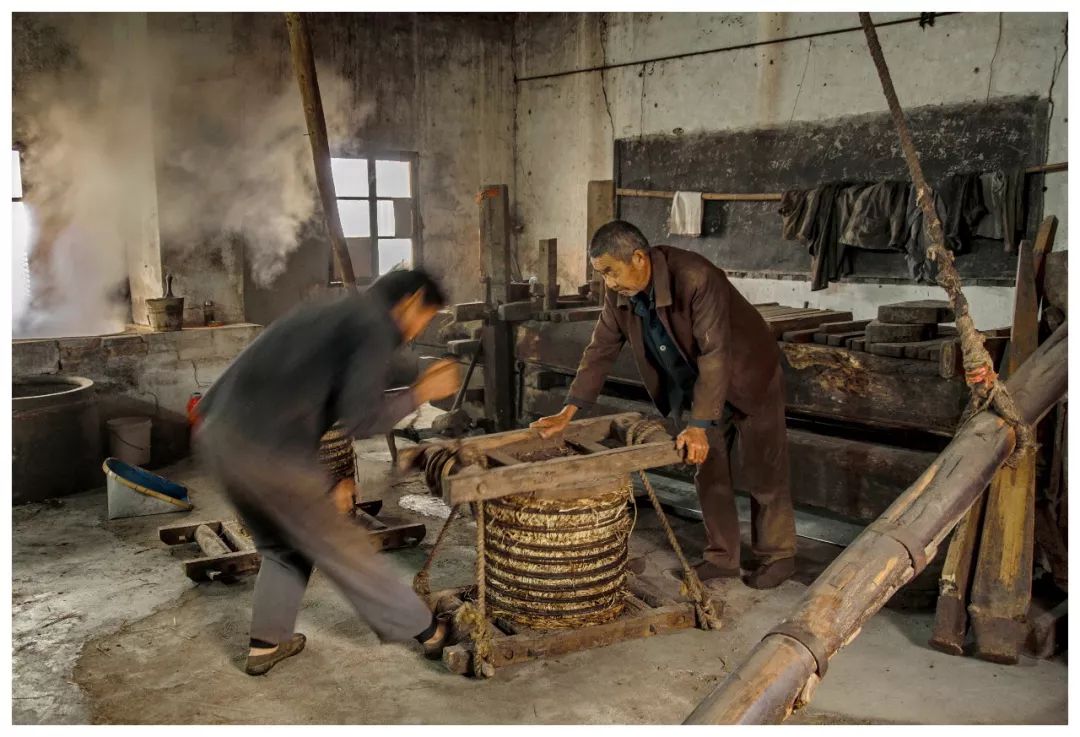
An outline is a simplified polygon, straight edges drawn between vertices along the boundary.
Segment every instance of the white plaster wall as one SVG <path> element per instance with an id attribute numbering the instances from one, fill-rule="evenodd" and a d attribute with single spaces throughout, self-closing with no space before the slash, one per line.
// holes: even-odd
<path id="1" fill-rule="evenodd" d="M 888 110 L 861 30 L 549 79 L 518 81 L 516 156 L 518 181 L 515 191 L 522 228 L 518 243 L 524 269 L 539 237 L 558 237 L 560 245 L 560 282 L 565 290 L 584 282 L 585 192 L 587 180 L 613 178 L 613 137 L 715 131 L 781 126 L 793 121 L 816 121 Z M 906 107 L 954 104 L 1018 95 L 1049 96 L 1055 67 L 1064 53 L 1066 13 L 967 13 L 938 18 L 935 27 L 923 30 L 915 23 L 880 28 L 879 35 L 902 104 Z M 785 14 L 614 14 L 554 14 L 519 16 L 515 47 L 518 78 L 595 66 L 598 52 L 611 64 L 859 26 L 853 13 Z M 836 300 L 866 316 L 881 301 L 943 294 L 936 287 L 842 284 L 811 294 L 808 282 L 738 279 L 736 284 L 755 301 L 824 304 Z M 1067 161 L 1067 58 L 1053 86 L 1054 107 L 1049 132 L 1048 161 Z M 983 287 L 972 303 L 980 326 L 994 327 L 1011 322 L 1011 288 Z M 1048 175 L 1045 212 L 1060 217 L 1056 250 L 1068 247 L 1066 174 Z M 913 15 L 875 13 L 877 23 Z"/>

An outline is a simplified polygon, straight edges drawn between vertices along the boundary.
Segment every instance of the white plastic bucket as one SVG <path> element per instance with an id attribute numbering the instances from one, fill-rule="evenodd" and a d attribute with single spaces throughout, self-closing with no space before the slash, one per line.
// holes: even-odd
<path id="1" fill-rule="evenodd" d="M 108 420 L 106 424 L 109 432 L 110 450 L 110 455 L 132 465 L 143 465 L 149 463 L 151 455 L 150 451 L 152 419 L 147 417 L 121 417 Z"/>

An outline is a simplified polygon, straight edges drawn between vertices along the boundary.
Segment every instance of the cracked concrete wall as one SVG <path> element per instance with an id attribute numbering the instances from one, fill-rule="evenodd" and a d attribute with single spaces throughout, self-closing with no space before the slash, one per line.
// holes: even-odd
<path id="1" fill-rule="evenodd" d="M 859 25 L 855 13 L 601 13 L 519 14 L 515 34 L 517 87 L 515 208 L 522 227 L 517 247 L 526 277 L 534 271 L 537 239 L 557 236 L 560 246 L 559 276 L 564 292 L 584 282 L 586 225 L 585 194 L 588 179 L 613 179 L 613 140 L 643 136 L 753 129 L 888 111 L 861 30 L 831 33 Z M 1067 161 L 1067 67 L 1064 13 L 964 13 L 937 18 L 932 28 L 922 29 L 915 22 L 878 29 L 901 103 L 906 107 L 967 103 L 1024 95 L 1053 99 L 1046 162 Z M 840 302 L 865 317 L 886 299 L 916 299 L 941 290 L 913 285 L 836 284 L 811 294 L 808 283 L 763 279 L 737 279 L 736 286 L 754 300 L 829 307 Z M 973 288 L 973 309 L 983 328 L 1011 322 L 1011 287 Z M 1046 176 L 1045 212 L 1059 216 L 1056 250 L 1067 249 L 1067 174 Z M 535 80 L 524 78 L 730 47 L 726 51 Z M 874 13 L 875 23 L 912 17 L 912 13 Z"/>

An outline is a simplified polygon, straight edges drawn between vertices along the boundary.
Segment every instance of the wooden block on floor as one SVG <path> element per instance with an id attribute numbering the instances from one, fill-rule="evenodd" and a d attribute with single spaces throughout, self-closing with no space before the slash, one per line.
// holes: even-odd
<path id="1" fill-rule="evenodd" d="M 866 346 L 865 333 L 862 337 L 858 337 L 850 339 L 846 342 L 846 347 L 855 351 L 866 352 Z"/>
<path id="2" fill-rule="evenodd" d="M 947 300 L 915 300 L 878 306 L 878 321 L 885 323 L 916 323 L 927 324 L 947 323 L 955 321 L 955 315 Z"/>
<path id="3" fill-rule="evenodd" d="M 848 341 L 866 334 L 860 330 L 855 331 L 844 332 L 827 335 L 827 345 L 841 347 L 846 345 Z"/>
<path id="4" fill-rule="evenodd" d="M 879 321 L 871 321 L 865 328 L 867 342 L 872 344 L 881 343 L 903 343 L 923 341 L 936 337 L 937 322 L 932 324 L 912 323 L 887 323 Z"/>

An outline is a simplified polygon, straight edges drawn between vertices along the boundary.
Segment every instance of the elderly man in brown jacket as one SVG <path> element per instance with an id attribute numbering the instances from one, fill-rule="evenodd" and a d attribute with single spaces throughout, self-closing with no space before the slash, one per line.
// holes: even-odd
<path id="1" fill-rule="evenodd" d="M 695 566 L 702 580 L 740 576 L 740 534 L 732 481 L 731 455 L 737 444 L 741 480 L 751 494 L 752 546 L 760 565 L 745 579 L 754 588 L 773 588 L 794 573 L 795 530 L 790 491 L 780 350 L 760 314 L 733 288 L 723 271 L 699 254 L 665 245 L 651 246 L 638 228 L 624 221 L 613 221 L 598 229 L 589 247 L 593 268 L 603 276 L 607 289 L 604 306 L 561 413 L 533 422 L 545 438 L 561 433 L 579 408 L 589 407 L 596 399 L 617 356 L 627 339 L 646 387 L 658 410 L 682 425 L 683 411 L 691 413 L 675 444 L 698 469 L 695 477 L 707 538 L 703 560 Z"/>

